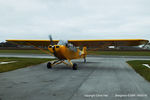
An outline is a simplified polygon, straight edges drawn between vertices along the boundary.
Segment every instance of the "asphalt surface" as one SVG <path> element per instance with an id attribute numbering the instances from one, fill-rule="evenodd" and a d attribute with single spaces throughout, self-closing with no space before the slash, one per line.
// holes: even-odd
<path id="1" fill-rule="evenodd" d="M 83 59 L 72 61 L 78 64 L 78 70 L 73 70 L 67 66 L 62 64 L 55 66 L 51 69 L 46 69 L 46 63 L 38 65 L 20 69 L 13 71 L 2 73 L 0 73 L 0 100 L 92 100 L 146 100 L 150 100 L 150 82 L 148 82 L 142 77 L 133 70 L 125 61 L 130 60 L 141 59 L 150 60 L 149 57 L 141 57 L 119 56 L 96 56 L 98 57 L 92 56 L 87 56 L 87 63 L 83 63 Z"/>
<path id="2" fill-rule="evenodd" d="M 23 54 L 15 53 L 17 54 L 13 53 L 0 53 L 0 57 L 17 57 L 30 58 L 56 58 L 52 56 L 51 56 L 47 54 Z M 150 56 L 121 56 L 107 55 L 86 55 L 89 57 L 93 57 L 106 58 L 125 58 L 132 59 L 130 58 L 139 59 L 150 59 Z"/>

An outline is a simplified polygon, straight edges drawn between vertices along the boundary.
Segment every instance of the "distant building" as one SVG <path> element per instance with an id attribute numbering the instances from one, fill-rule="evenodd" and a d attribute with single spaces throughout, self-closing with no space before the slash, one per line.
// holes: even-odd
<path id="1" fill-rule="evenodd" d="M 118 49 L 123 50 L 143 50 L 144 48 L 137 46 L 119 46 Z"/>

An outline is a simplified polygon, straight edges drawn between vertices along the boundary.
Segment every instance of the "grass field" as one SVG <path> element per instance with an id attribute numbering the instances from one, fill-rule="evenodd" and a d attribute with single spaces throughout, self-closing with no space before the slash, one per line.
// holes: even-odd
<path id="1" fill-rule="evenodd" d="M 127 61 L 128 64 L 132 66 L 133 69 L 147 80 L 150 81 L 150 68 L 147 67 L 141 64 L 149 64 L 150 66 L 150 60 L 135 60 L 133 61 Z"/>
<path id="2" fill-rule="evenodd" d="M 0 50 L 0 53 L 17 53 L 30 54 L 45 54 L 45 53 L 39 50 Z"/>
<path id="3" fill-rule="evenodd" d="M 52 60 L 52 59 L 38 58 L 21 58 L 7 57 L 0 57 L 0 62 L 4 62 L 15 61 L 17 62 L 6 64 L 0 64 L 0 73 L 3 72 L 5 72 L 17 69 L 22 68 L 33 65 L 35 65 L 46 62 Z"/>
<path id="4" fill-rule="evenodd" d="M 88 51 L 88 54 L 93 55 L 117 55 L 120 56 L 118 55 L 123 56 L 150 56 L 150 52 L 148 51 Z"/>
<path id="5" fill-rule="evenodd" d="M 116 55 L 131 56 L 150 56 L 150 52 L 148 51 L 88 51 L 88 55 Z M 39 50 L 0 50 L 0 53 L 13 53 L 28 54 L 45 54 L 45 53 Z"/>

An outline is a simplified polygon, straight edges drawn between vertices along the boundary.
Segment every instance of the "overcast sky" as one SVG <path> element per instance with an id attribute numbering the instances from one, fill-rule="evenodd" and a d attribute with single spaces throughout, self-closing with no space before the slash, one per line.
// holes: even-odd
<path id="1" fill-rule="evenodd" d="M 123 39 L 127 38 L 128 39 L 135 38 L 146 39 L 150 40 L 150 0 L 0 0 L 0 42 L 9 39 L 48 39 L 48 35 L 51 33 L 54 39 L 88 39 Z"/>

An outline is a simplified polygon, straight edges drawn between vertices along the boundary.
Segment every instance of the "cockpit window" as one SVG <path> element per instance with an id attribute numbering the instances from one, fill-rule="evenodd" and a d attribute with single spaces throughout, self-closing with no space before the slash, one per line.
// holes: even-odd
<path id="1" fill-rule="evenodd" d="M 77 48 L 74 46 L 72 46 L 74 45 L 70 43 L 69 44 L 67 40 L 60 40 L 57 45 L 64 45 L 69 49 L 75 52 L 77 52 Z"/>
<path id="2" fill-rule="evenodd" d="M 68 41 L 66 40 L 59 40 L 58 44 L 56 45 L 67 45 L 68 43 Z"/>

